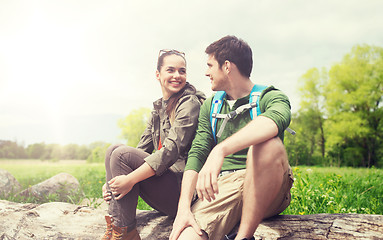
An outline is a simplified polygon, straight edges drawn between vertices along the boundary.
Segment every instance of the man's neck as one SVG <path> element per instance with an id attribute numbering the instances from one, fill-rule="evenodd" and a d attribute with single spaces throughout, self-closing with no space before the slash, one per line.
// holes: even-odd
<path id="1" fill-rule="evenodd" d="M 228 94 L 228 99 L 232 100 L 236 100 L 244 97 L 250 94 L 254 84 L 249 78 L 242 78 L 244 77 L 236 79 L 232 82 L 232 83 L 229 89 L 226 90 L 227 96 Z"/>

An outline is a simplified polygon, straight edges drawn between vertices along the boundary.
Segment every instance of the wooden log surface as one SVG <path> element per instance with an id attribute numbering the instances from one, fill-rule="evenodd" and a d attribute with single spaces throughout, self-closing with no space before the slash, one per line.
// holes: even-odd
<path id="1" fill-rule="evenodd" d="M 351 214 L 315 214 L 311 215 L 281 215 L 263 221 L 258 228 L 254 235 L 255 239 L 269 240 L 282 239 L 311 239 L 315 240 L 330 239 L 338 240 L 361 239 L 383 239 L 383 215 Z M 148 240 L 163 239 L 168 239 L 171 229 L 172 219 L 161 215 L 154 211 L 143 211 L 138 214 L 140 221 L 138 221 L 138 226 L 142 239 Z"/>
<path id="2" fill-rule="evenodd" d="M 36 240 L 47 239 L 87 240 L 100 239 L 105 229 L 105 223 L 104 216 L 106 213 L 106 209 L 97 209 L 89 207 L 57 202 L 42 204 L 30 204 L 16 203 L 0 200 L 0 240 L 15 240 L 32 239 Z M 266 220 L 261 223 L 255 234 L 255 239 L 334 239 L 338 240 L 347 239 L 383 239 L 383 215 L 349 214 L 315 214 L 313 215 L 283 215 L 274 217 Z M 137 228 L 140 233 L 142 240 L 164 240 L 168 238 L 172 228 L 173 219 L 162 215 L 156 211 L 137 211 Z"/>
<path id="3" fill-rule="evenodd" d="M 256 239 L 339 239 L 383 239 L 383 215 L 351 214 L 315 214 L 313 215 L 281 215 L 263 221 L 254 235 Z"/>

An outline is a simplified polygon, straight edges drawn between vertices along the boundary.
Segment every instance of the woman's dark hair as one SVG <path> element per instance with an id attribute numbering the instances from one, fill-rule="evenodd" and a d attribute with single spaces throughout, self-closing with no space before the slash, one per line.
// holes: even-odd
<path id="1" fill-rule="evenodd" d="M 160 71 L 163 64 L 164 59 L 166 56 L 175 55 L 179 56 L 183 58 L 185 62 L 185 66 L 186 64 L 186 62 L 185 53 L 179 51 L 172 49 L 174 50 L 160 50 L 158 59 L 157 64 L 157 70 Z"/>
<path id="2" fill-rule="evenodd" d="M 166 112 L 168 115 L 172 123 L 173 121 L 175 116 L 174 115 L 175 108 L 179 100 L 184 94 L 185 90 L 189 88 L 192 92 L 191 94 L 195 94 L 196 92 L 196 91 L 195 87 L 190 84 L 187 81 L 185 85 L 179 92 L 178 92 L 174 94 L 169 98 L 168 103 L 166 108 Z"/>
<path id="3" fill-rule="evenodd" d="M 173 119 L 174 121 L 174 111 L 177 104 L 179 100 L 183 95 L 183 94 L 187 88 L 189 88 L 196 93 L 196 89 L 191 85 L 187 82 L 186 82 L 185 86 L 178 92 L 174 94 L 169 98 L 168 103 L 166 108 L 166 112 L 171 120 L 171 123 Z M 157 64 L 157 70 L 160 72 L 164 59 L 166 56 L 175 55 L 179 56 L 183 58 L 186 64 L 185 54 L 176 50 L 160 50 L 160 51 Z"/>
<path id="4" fill-rule="evenodd" d="M 253 64 L 252 55 L 252 51 L 249 45 L 244 41 L 234 36 L 226 36 L 214 42 L 207 47 L 205 51 L 208 55 L 213 55 L 221 68 L 224 63 L 227 60 L 235 64 L 242 75 L 249 78 L 251 73 Z"/>

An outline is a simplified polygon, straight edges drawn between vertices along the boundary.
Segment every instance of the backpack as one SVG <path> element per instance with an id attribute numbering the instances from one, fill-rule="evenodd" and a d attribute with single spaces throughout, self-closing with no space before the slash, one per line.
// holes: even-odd
<path id="1" fill-rule="evenodd" d="M 255 85 L 252 89 L 250 94 L 249 103 L 243 105 L 239 107 L 235 110 L 227 114 L 220 114 L 224 97 L 226 96 L 226 92 L 222 91 L 217 91 L 213 98 L 212 103 L 210 114 L 210 119 L 211 127 L 214 139 L 217 144 L 217 137 L 221 136 L 226 124 L 228 121 L 244 111 L 250 109 L 250 113 L 251 119 L 261 114 L 259 103 L 259 97 L 263 90 L 267 88 L 267 86 L 259 85 Z M 224 119 L 217 134 L 216 132 L 216 126 L 218 118 Z M 293 135 L 295 135 L 295 131 L 289 128 L 285 129 Z"/>

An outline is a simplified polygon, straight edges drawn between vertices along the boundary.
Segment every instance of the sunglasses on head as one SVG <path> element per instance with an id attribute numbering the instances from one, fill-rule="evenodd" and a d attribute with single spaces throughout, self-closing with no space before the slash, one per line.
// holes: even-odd
<path id="1" fill-rule="evenodd" d="M 162 55 L 166 53 L 170 53 L 174 54 L 173 53 L 177 55 L 181 55 L 181 56 L 185 57 L 185 53 L 183 52 L 177 51 L 179 50 L 171 49 L 163 49 L 159 51 L 158 59 L 161 55 Z"/>

